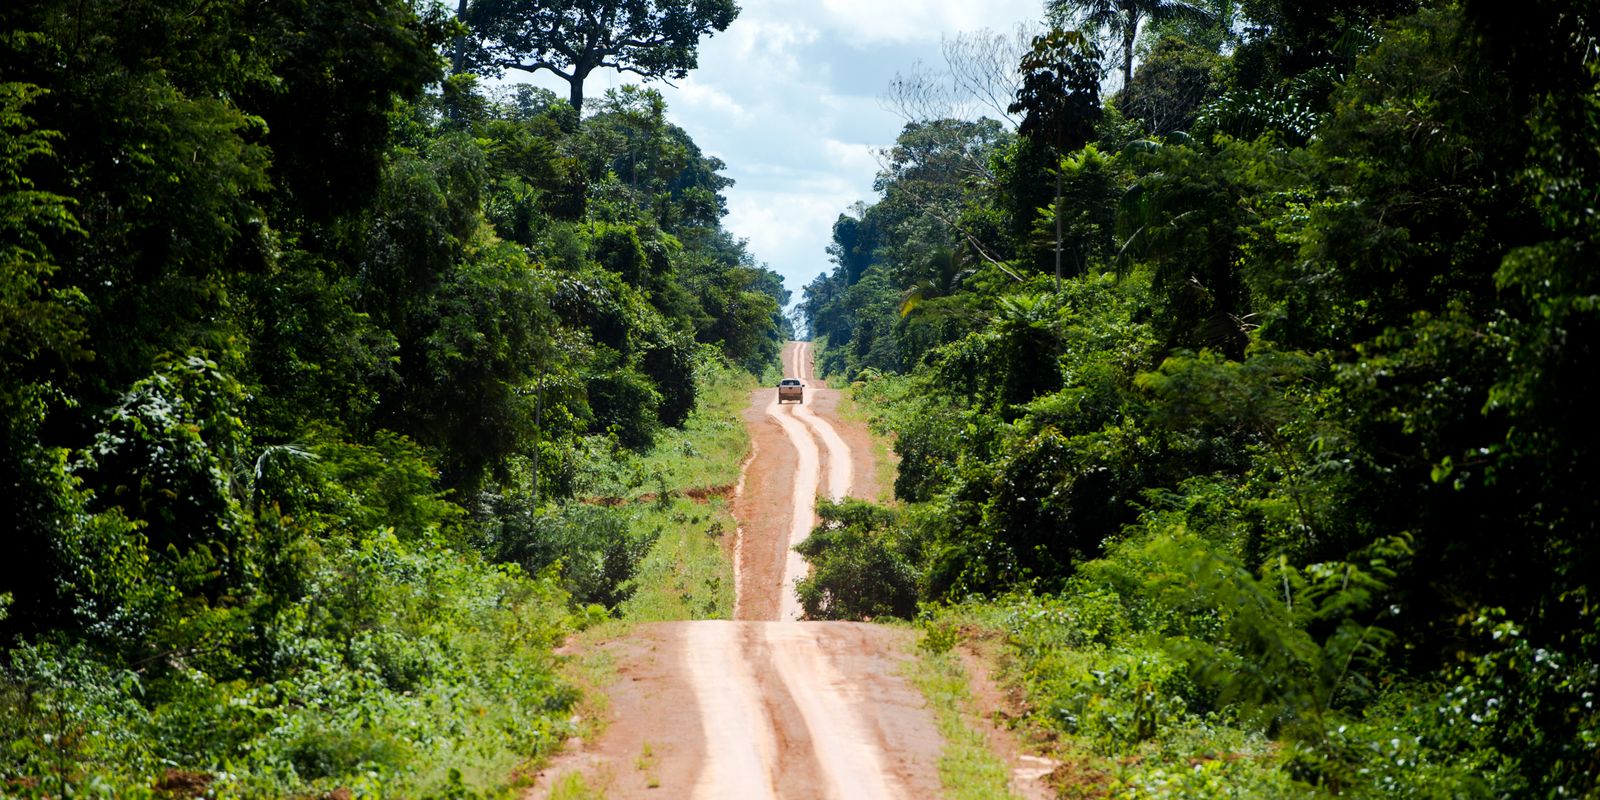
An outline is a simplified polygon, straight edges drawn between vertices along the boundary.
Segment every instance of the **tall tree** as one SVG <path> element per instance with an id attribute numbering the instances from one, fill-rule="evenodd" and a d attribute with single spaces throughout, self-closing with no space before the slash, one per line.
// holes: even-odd
<path id="1" fill-rule="evenodd" d="M 1025 139 L 1051 149 L 1057 158 L 1083 147 L 1091 138 L 1102 111 L 1099 95 L 1101 75 L 1098 48 L 1081 33 L 1057 28 L 1034 39 L 1033 48 L 1023 59 L 1019 67 L 1023 76 L 1022 87 L 1009 111 L 1024 115 L 1018 131 Z M 1063 189 L 1060 161 L 1056 165 L 1054 273 L 1058 284 L 1062 273 L 1063 231 L 1061 205 Z"/>
<path id="2" fill-rule="evenodd" d="M 1134 49 L 1141 26 L 1148 22 L 1157 23 L 1186 17 L 1199 20 L 1207 19 L 1211 15 L 1202 6 L 1183 0 L 1050 0 L 1049 9 L 1058 20 L 1073 18 L 1082 24 L 1120 42 L 1122 57 L 1121 69 L 1125 86 L 1133 76 Z"/>
<path id="3" fill-rule="evenodd" d="M 701 38 L 727 29 L 740 11 L 732 0 L 570 0 L 561 3 L 548 0 L 477 0 L 469 4 L 462 15 L 479 40 L 474 65 L 501 71 L 513 69 L 529 72 L 549 71 L 569 84 L 571 106 L 581 111 L 584 100 L 584 81 L 594 69 L 604 67 L 639 75 L 647 80 L 681 78 L 698 65 L 698 45 Z"/>

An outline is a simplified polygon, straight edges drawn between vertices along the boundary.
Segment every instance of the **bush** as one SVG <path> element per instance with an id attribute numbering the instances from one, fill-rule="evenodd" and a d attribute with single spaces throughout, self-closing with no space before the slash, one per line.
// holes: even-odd
<path id="1" fill-rule="evenodd" d="M 893 510 L 856 500 L 847 500 L 838 504 L 823 500 L 817 510 L 822 524 L 804 541 L 794 548 L 811 562 L 811 574 L 796 587 L 808 619 L 866 619 L 888 616 L 910 619 L 916 615 L 918 576 L 897 529 L 898 515 Z"/>
<path id="2" fill-rule="evenodd" d="M 497 561 L 516 564 L 533 575 L 559 564 L 560 581 L 575 603 L 593 603 L 615 610 L 635 592 L 633 580 L 656 535 L 630 529 L 626 515 L 614 509 L 577 504 L 552 511 L 536 511 L 521 500 L 500 498 L 492 504 L 492 515 L 486 524 L 490 550 Z"/>
<path id="3" fill-rule="evenodd" d="M 344 786 L 364 796 L 442 796 L 498 788 L 522 763 L 549 753 L 570 733 L 570 710 L 577 692 L 556 678 L 550 649 L 571 630 L 568 597 L 552 579 L 531 579 L 515 566 L 494 567 L 430 541 L 407 543 L 380 531 L 343 546 L 330 542 L 308 566 L 307 595 L 269 621 L 272 673 L 247 680 L 220 680 L 174 656 L 140 665 L 138 673 L 83 645 L 27 644 L 16 647 L 0 670 L 0 724 L 9 741 L 0 754 L 0 778 L 10 781 L 6 794 L 39 797 L 79 796 L 148 797 L 175 779 L 197 782 L 221 797 L 320 796 Z"/>

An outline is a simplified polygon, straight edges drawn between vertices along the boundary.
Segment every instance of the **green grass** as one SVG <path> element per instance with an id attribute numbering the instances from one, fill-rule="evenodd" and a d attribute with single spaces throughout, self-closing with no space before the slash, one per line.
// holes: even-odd
<path id="1" fill-rule="evenodd" d="M 879 497 L 874 498 L 876 502 L 890 504 L 894 503 L 894 484 L 897 473 L 897 456 L 893 453 L 889 437 L 882 434 L 872 426 L 872 415 L 869 408 L 856 400 L 853 386 L 844 385 L 838 388 L 840 396 L 837 412 L 842 419 L 861 424 L 871 433 L 875 471 L 874 475 Z"/>
<path id="2" fill-rule="evenodd" d="M 934 713 L 937 726 L 946 744 L 939 762 L 940 781 L 951 800 L 990 800 L 996 798 L 1015 799 L 1009 788 L 1009 773 L 1005 764 L 989 749 L 985 736 L 968 725 L 969 717 L 976 714 L 966 675 L 957 656 L 950 652 L 935 653 L 919 647 L 918 658 L 905 664 L 905 674 L 923 694 Z"/>
<path id="3" fill-rule="evenodd" d="M 635 505 L 632 525 L 657 532 L 656 540 L 635 578 L 638 589 L 622 606 L 623 619 L 632 622 L 649 622 L 696 619 L 727 619 L 732 617 L 735 590 L 732 566 L 723 541 L 734 534 L 736 525 L 725 499 L 715 498 L 705 503 L 679 497 Z"/>
<path id="4" fill-rule="evenodd" d="M 604 800 L 605 796 L 603 789 L 598 789 L 590 786 L 584 775 L 580 773 L 569 773 L 556 780 L 550 795 L 550 800 Z"/>
<path id="5" fill-rule="evenodd" d="M 636 593 L 620 606 L 621 619 L 628 623 L 731 618 L 735 587 L 727 545 L 737 528 L 728 505 L 750 443 L 741 415 L 757 382 L 749 373 L 709 359 L 698 368 L 699 404 L 681 429 L 662 430 L 653 449 L 644 455 L 605 453 L 603 466 L 585 479 L 587 501 L 614 504 L 632 531 L 652 534 L 653 543 L 632 579 Z"/>
<path id="6" fill-rule="evenodd" d="M 738 528 L 725 497 L 736 483 L 750 440 L 740 415 L 756 382 L 747 372 L 714 367 L 701 372 L 700 405 L 682 429 L 664 432 L 653 451 L 641 459 L 640 469 L 650 477 L 635 497 L 654 496 L 631 505 L 631 526 L 656 533 L 656 541 L 635 578 L 637 591 L 622 607 L 623 619 L 634 622 L 732 618 L 735 586 L 726 543 Z"/>
<path id="7" fill-rule="evenodd" d="M 636 468 L 644 481 L 631 493 L 630 500 L 653 494 L 730 487 L 737 482 L 741 464 L 749 445 L 749 438 L 740 414 L 749 401 L 749 392 L 757 387 L 757 381 L 747 373 L 735 369 L 712 366 L 701 371 L 699 404 L 681 429 L 665 429 L 657 438 L 656 446 L 638 461 Z"/>
<path id="8" fill-rule="evenodd" d="M 1152 736 L 1137 741 L 1109 736 L 1107 730 L 1139 713 L 1138 694 L 1169 691 L 1149 672 L 1128 675 L 1130 661 L 1149 671 L 1160 653 L 1142 651 L 1146 641 L 1123 633 L 1112 634 L 1117 646 L 1083 642 L 1081 626 L 1101 624 L 1111 615 L 1106 606 L 1066 606 L 1063 599 L 1009 596 L 992 600 L 974 600 L 937 609 L 926 626 L 936 650 L 952 647 L 958 639 L 997 649 L 992 659 L 1002 666 L 995 674 L 1006 691 L 1020 693 L 1029 712 L 1020 720 L 1020 735 L 1035 742 L 1049 742 L 1046 754 L 1071 768 L 1059 790 L 1064 797 L 1162 798 L 1294 798 L 1308 795 L 1276 766 L 1273 743 L 1240 727 L 1227 715 L 1192 715 L 1181 705 L 1158 707 L 1159 719 Z M 941 701 L 925 687 L 930 702 L 942 715 L 950 701 Z M 1071 710 L 1076 724 L 1065 725 L 1062 710 Z"/>

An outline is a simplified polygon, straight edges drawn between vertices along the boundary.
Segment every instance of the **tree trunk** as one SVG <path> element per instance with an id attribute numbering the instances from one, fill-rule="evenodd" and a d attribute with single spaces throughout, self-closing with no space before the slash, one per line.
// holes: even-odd
<path id="1" fill-rule="evenodd" d="M 1133 65 L 1134 61 L 1134 49 L 1136 41 L 1139 20 L 1135 18 L 1131 23 L 1124 35 L 1124 63 L 1123 67 L 1124 81 L 1123 90 L 1125 91 L 1131 83 Z"/>
<path id="2" fill-rule="evenodd" d="M 1063 234 L 1062 215 L 1063 187 L 1062 166 L 1058 163 L 1057 167 L 1054 217 L 1055 229 L 1054 271 L 1055 283 L 1055 290 L 1059 293 L 1062 274 Z"/>
<path id="3" fill-rule="evenodd" d="M 584 101 L 584 76 L 576 74 L 568 80 L 570 89 L 569 98 L 569 102 L 581 118 L 581 112 Z"/>
<path id="4" fill-rule="evenodd" d="M 464 71 L 465 51 L 465 35 L 458 35 L 453 42 L 451 57 L 451 76 L 459 75 Z M 463 22 L 469 0 L 459 0 L 456 12 L 456 21 Z"/>
<path id="5" fill-rule="evenodd" d="M 532 486 L 533 506 L 537 508 L 540 496 L 540 449 L 539 445 L 542 434 L 542 409 L 547 368 L 541 367 L 540 375 L 537 389 L 534 427 L 535 427 L 532 458 Z"/>

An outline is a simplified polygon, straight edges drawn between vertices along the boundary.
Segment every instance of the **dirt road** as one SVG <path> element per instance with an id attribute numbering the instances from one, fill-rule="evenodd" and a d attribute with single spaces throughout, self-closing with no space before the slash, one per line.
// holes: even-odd
<path id="1" fill-rule="evenodd" d="M 545 797 L 557 775 L 577 769 L 608 798 L 690 798 L 709 800 L 848 800 L 934 798 L 941 795 L 937 763 L 943 746 L 923 697 L 900 676 L 912 633 L 902 629 L 855 623 L 803 622 L 793 586 L 805 573 L 806 563 L 790 549 L 814 528 L 816 497 L 876 497 L 871 441 L 865 430 L 836 416 L 838 396 L 812 373 L 810 343 L 788 343 L 783 352 L 786 373 L 807 383 L 804 404 L 778 404 L 774 388 L 755 391 L 744 415 L 754 446 L 733 505 L 740 527 L 735 550 L 737 597 L 735 621 L 703 621 L 640 626 L 625 640 L 608 644 L 619 678 L 608 691 L 610 721 L 600 739 L 585 744 L 542 776 L 531 797 Z"/>

